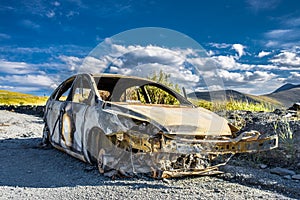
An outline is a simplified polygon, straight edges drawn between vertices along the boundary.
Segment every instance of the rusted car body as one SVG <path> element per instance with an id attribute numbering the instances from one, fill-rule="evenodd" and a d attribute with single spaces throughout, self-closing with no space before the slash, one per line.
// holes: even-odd
<path id="1" fill-rule="evenodd" d="M 208 174 L 216 172 L 219 166 L 226 163 L 234 153 L 255 152 L 269 150 L 277 147 L 278 139 L 276 135 L 263 137 L 256 131 L 246 132 L 236 135 L 237 129 L 231 125 L 223 118 L 208 110 L 194 105 L 175 91 L 161 84 L 147 79 L 109 74 L 94 75 L 90 74 L 78 74 L 64 81 L 53 93 L 47 102 L 44 119 L 45 125 L 43 136 L 43 143 L 51 145 L 77 158 L 90 163 L 98 163 L 99 171 L 110 177 L 119 174 L 128 176 L 138 173 L 148 174 L 157 178 L 180 177 L 178 176 Z"/>

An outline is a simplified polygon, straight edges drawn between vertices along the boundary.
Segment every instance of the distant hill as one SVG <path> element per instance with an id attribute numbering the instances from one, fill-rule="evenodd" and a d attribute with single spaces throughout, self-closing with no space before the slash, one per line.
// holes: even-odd
<path id="1" fill-rule="evenodd" d="M 256 103 L 260 102 L 260 100 L 256 98 L 252 95 L 245 94 L 234 90 L 221 90 L 223 91 L 219 91 L 201 92 L 197 92 L 188 94 L 189 99 L 190 98 L 194 98 L 201 99 L 208 101 L 214 100 L 215 101 L 222 101 L 227 100 L 227 101 L 231 99 L 237 101 L 246 101 Z"/>
<path id="2" fill-rule="evenodd" d="M 243 93 L 233 90 L 216 91 L 206 92 L 199 92 L 191 93 L 187 95 L 189 98 L 200 99 L 208 101 L 214 100 L 215 101 L 224 101 L 226 97 L 227 101 L 233 99 L 231 100 L 238 101 L 245 101 L 253 103 L 269 103 L 280 107 L 285 106 L 283 107 L 288 107 L 292 106 L 295 102 L 300 102 L 300 85 L 289 84 L 285 84 L 277 89 L 273 92 L 269 94 L 256 96 L 257 95 L 252 95 Z"/>
<path id="3" fill-rule="evenodd" d="M 294 103 L 299 102 L 300 102 L 300 85 L 286 84 L 269 94 L 263 96 L 271 98 L 276 100 L 282 103 L 285 107 L 289 107 L 293 105 Z"/>
<path id="4" fill-rule="evenodd" d="M 283 87 L 279 88 L 272 93 L 271 94 L 261 95 L 258 96 L 254 95 L 247 94 L 233 90 L 216 91 L 206 92 L 199 92 L 191 93 L 187 95 L 189 98 L 196 99 L 200 99 L 208 101 L 225 101 L 225 98 L 228 102 L 230 100 L 247 102 L 252 103 L 268 103 L 273 105 L 277 107 L 285 107 L 287 108 L 291 106 L 295 103 L 300 101 L 300 87 L 298 86 L 294 86 L 289 89 L 288 87 Z"/>
<path id="5" fill-rule="evenodd" d="M 300 85 L 296 85 L 288 83 L 280 87 L 270 94 L 275 93 L 277 93 L 283 91 L 284 91 L 295 88 L 300 87 Z"/>
<path id="6" fill-rule="evenodd" d="M 46 101 L 47 101 L 48 97 L 43 97 L 26 94 L 22 93 L 9 91 L 5 90 L 0 90 L 0 105 L 45 105 Z"/>

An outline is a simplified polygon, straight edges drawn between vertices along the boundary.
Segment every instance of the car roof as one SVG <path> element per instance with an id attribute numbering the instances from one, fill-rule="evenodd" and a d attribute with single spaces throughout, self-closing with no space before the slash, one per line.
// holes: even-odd
<path id="1" fill-rule="evenodd" d="M 144 78 L 133 76 L 129 76 L 118 74 L 111 74 L 107 73 L 103 73 L 101 74 L 90 74 L 95 78 L 99 78 L 103 77 L 108 78 L 127 78 L 132 79 L 143 80 L 149 82 L 157 83 L 158 82 L 145 78 Z"/>

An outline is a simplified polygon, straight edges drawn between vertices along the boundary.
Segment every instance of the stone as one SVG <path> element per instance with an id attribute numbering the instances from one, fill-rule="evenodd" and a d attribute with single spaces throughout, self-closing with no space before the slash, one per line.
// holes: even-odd
<path id="1" fill-rule="evenodd" d="M 268 166 L 264 164 L 260 164 L 259 167 L 261 169 L 266 169 L 267 167 Z"/>
<path id="2" fill-rule="evenodd" d="M 293 106 L 287 109 L 290 110 L 299 111 L 300 109 L 300 103 L 296 103 L 294 104 L 293 105 Z"/>
<path id="3" fill-rule="evenodd" d="M 297 175 L 293 175 L 292 178 L 292 179 L 299 180 L 300 180 L 300 174 L 295 174 Z"/>
<path id="4" fill-rule="evenodd" d="M 287 175 L 282 177 L 285 179 L 291 180 L 292 179 L 291 175 Z"/>
<path id="5" fill-rule="evenodd" d="M 277 167 L 272 169 L 271 168 L 270 173 L 276 174 L 281 176 L 285 176 L 288 175 L 292 176 L 296 174 L 294 171 L 288 169 Z"/>

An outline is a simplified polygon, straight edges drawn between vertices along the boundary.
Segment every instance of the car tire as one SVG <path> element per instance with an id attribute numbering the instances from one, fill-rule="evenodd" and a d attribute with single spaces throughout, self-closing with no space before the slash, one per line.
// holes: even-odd
<path id="1" fill-rule="evenodd" d="M 90 160 L 92 163 L 96 163 L 98 158 L 99 151 L 106 148 L 111 147 L 111 143 L 106 136 L 102 130 L 98 128 L 95 128 L 91 130 L 88 138 L 87 149 L 89 156 Z"/>
<path id="2" fill-rule="evenodd" d="M 50 132 L 47 124 L 45 124 L 43 130 L 43 134 L 42 139 L 41 146 L 48 146 L 50 143 Z"/>

